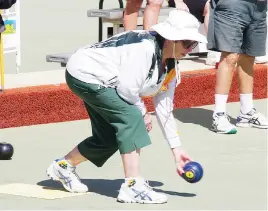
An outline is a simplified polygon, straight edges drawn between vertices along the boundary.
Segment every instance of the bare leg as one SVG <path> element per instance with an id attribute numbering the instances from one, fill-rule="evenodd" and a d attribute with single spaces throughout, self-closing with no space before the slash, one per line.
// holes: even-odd
<path id="1" fill-rule="evenodd" d="M 243 54 L 239 56 L 239 59 L 237 65 L 237 73 L 239 85 L 240 93 L 240 103 L 241 107 L 240 109 L 243 114 L 247 114 L 248 113 L 254 108 L 253 101 L 253 68 L 255 57 L 250 56 Z"/>
<path id="2" fill-rule="evenodd" d="M 144 15 L 144 19 L 143 23 L 144 27 L 144 30 L 151 30 L 151 27 L 156 24 L 157 24 L 158 20 L 158 18 L 163 1 L 161 0 L 148 0 L 148 3 L 145 9 Z"/>
<path id="3" fill-rule="evenodd" d="M 205 6 L 203 15 L 204 17 L 204 25 L 206 33 L 207 35 L 208 31 L 209 19 L 210 12 L 209 14 L 209 2 L 211 1 L 207 1 L 206 5 Z"/>
<path id="4" fill-rule="evenodd" d="M 216 86 L 215 90 L 216 94 L 219 94 L 228 95 L 231 85 L 233 76 L 233 72 L 239 57 L 239 55 L 235 53 L 222 52 L 221 58 L 216 75 Z"/>
<path id="5" fill-rule="evenodd" d="M 138 27 L 137 26 L 138 12 L 141 7 L 142 3 L 142 0 L 128 0 L 126 6 L 124 13 L 123 21 L 124 25 L 124 29 L 125 31 L 134 30 Z"/>
<path id="6" fill-rule="evenodd" d="M 121 155 L 122 160 L 124 168 L 125 178 L 132 178 L 139 177 L 140 175 L 140 150 L 137 149 L 137 150 L 130 153 L 124 154 Z"/>
<path id="7" fill-rule="evenodd" d="M 86 158 L 81 155 L 78 149 L 78 147 L 75 147 L 74 149 L 65 156 L 66 161 L 68 161 L 72 166 L 76 166 L 83 162 L 87 160 Z"/>
<path id="8" fill-rule="evenodd" d="M 239 84 L 240 94 L 244 94 L 253 93 L 253 68 L 255 57 L 250 56 L 243 54 L 241 55 L 240 56 L 237 65 L 237 72 Z"/>

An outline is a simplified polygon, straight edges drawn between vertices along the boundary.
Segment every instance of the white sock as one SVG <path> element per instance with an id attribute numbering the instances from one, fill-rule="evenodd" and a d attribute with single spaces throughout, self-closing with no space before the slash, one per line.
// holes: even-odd
<path id="1" fill-rule="evenodd" d="M 57 164 L 58 163 L 62 161 L 66 163 L 69 167 L 74 167 L 64 158 L 66 157 L 62 157 L 62 158 L 56 160 Z"/>
<path id="2" fill-rule="evenodd" d="M 253 101 L 253 94 L 251 93 L 247 94 L 240 94 L 240 99 L 241 111 L 243 114 L 247 114 L 249 112 L 254 108 Z"/>
<path id="3" fill-rule="evenodd" d="M 226 110 L 226 105 L 228 97 L 228 95 L 216 94 L 215 95 L 215 109 L 213 115 L 213 117 L 216 113 L 220 113 L 224 112 L 225 114 Z"/>

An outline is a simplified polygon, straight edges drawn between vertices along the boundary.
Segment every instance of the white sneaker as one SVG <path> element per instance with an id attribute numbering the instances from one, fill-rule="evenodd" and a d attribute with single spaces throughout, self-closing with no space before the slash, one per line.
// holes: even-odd
<path id="1" fill-rule="evenodd" d="M 48 178 L 49 176 L 52 180 L 59 181 L 60 181 L 66 190 L 70 192 L 77 193 L 83 193 L 88 192 L 88 187 L 82 183 L 81 183 L 80 179 L 76 173 L 75 171 L 75 167 L 70 166 L 67 162 L 68 161 L 63 160 L 57 161 L 55 160 L 48 168 L 46 172 L 47 172 Z"/>
<path id="2" fill-rule="evenodd" d="M 211 130 L 217 133 L 222 134 L 236 134 L 237 132 L 236 126 L 230 123 L 230 120 L 227 114 L 223 112 L 219 113 L 216 113 L 213 117 L 213 121 Z"/>
<path id="3" fill-rule="evenodd" d="M 134 179 L 130 181 L 127 184 L 126 182 L 121 185 L 121 188 L 118 196 L 117 199 L 118 202 L 127 203 L 131 203 L 152 204 L 162 204 L 167 202 L 167 196 L 163 194 L 155 192 L 144 179 L 140 178 L 135 180 Z"/>
<path id="4" fill-rule="evenodd" d="M 245 114 L 242 114 L 240 111 L 240 115 L 237 117 L 237 121 L 236 125 L 239 127 L 254 127 L 264 129 L 268 128 L 268 122 L 266 117 L 262 114 L 258 112 L 257 112 L 255 108 L 253 108 L 249 113 Z"/>

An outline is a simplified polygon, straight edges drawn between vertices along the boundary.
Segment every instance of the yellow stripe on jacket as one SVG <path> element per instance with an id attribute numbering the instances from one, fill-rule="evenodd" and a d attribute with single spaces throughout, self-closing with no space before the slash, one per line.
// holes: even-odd
<path id="1" fill-rule="evenodd" d="M 168 85 L 174 78 L 175 76 L 176 78 L 176 72 L 174 68 L 166 75 L 166 76 L 162 86 L 160 90 L 158 91 L 166 91 L 168 89 Z"/>

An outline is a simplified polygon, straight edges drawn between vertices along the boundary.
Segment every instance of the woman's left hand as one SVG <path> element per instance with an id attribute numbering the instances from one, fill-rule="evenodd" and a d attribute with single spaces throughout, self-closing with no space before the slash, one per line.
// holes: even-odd
<path id="1" fill-rule="evenodd" d="M 148 113 L 147 113 L 143 116 L 144 122 L 146 126 L 147 131 L 148 131 L 149 133 L 152 128 L 152 119 L 150 114 Z"/>

